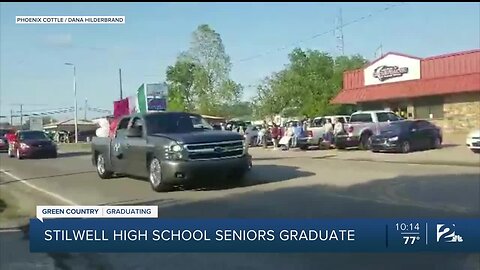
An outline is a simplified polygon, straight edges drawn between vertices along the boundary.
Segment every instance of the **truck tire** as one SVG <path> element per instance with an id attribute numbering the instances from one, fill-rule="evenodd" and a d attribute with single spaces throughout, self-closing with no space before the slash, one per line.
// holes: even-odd
<path id="1" fill-rule="evenodd" d="M 171 190 L 171 186 L 162 182 L 162 172 L 161 165 L 160 161 L 156 158 L 155 157 L 150 161 L 149 168 L 149 181 L 153 190 L 157 192 L 165 192 Z"/>
<path id="2" fill-rule="evenodd" d="M 365 133 L 361 135 L 360 139 L 359 148 L 362 150 L 368 150 L 370 149 L 370 145 L 371 141 L 370 142 L 371 134 L 369 133 Z"/>
<path id="3" fill-rule="evenodd" d="M 441 148 L 442 144 L 442 142 L 441 138 L 437 136 L 438 137 L 436 137 L 432 139 L 430 148 L 433 149 L 437 149 Z"/>
<path id="4" fill-rule="evenodd" d="M 252 170 L 253 164 L 251 160 L 250 160 L 248 164 L 248 167 L 242 170 L 238 170 L 233 173 L 231 177 L 232 184 L 233 184 L 240 187 L 245 186 L 248 184 L 247 177 L 245 176 L 249 173 L 248 172 Z"/>
<path id="5" fill-rule="evenodd" d="M 112 177 L 113 176 L 113 172 L 108 170 L 106 170 L 105 163 L 105 159 L 103 155 L 104 154 L 98 154 L 96 158 L 96 167 L 97 173 L 101 179 L 108 179 Z"/>
<path id="6" fill-rule="evenodd" d="M 411 147 L 409 142 L 407 141 L 403 141 L 405 142 L 402 142 L 400 151 L 405 154 L 410 152 L 411 151 Z"/>

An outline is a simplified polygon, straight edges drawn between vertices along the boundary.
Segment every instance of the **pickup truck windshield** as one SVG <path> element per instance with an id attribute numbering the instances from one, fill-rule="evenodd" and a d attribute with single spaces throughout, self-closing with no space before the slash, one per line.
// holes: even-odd
<path id="1" fill-rule="evenodd" d="M 148 135 L 159 133 L 183 133 L 195 131 L 208 130 L 212 130 L 213 128 L 206 120 L 201 117 L 197 115 L 181 114 L 167 113 L 169 114 L 158 114 L 147 116 L 145 117 L 147 126 L 147 131 Z"/>

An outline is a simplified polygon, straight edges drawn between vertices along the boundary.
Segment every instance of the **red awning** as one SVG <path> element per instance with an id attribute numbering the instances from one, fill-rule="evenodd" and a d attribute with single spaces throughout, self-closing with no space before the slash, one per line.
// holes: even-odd
<path id="1" fill-rule="evenodd" d="M 480 73 L 469 74 L 424 80 L 416 80 L 369 86 L 358 88 L 343 90 L 330 102 L 336 104 L 354 104 L 364 102 L 418 97 L 459 93 L 466 92 L 480 92 Z"/>

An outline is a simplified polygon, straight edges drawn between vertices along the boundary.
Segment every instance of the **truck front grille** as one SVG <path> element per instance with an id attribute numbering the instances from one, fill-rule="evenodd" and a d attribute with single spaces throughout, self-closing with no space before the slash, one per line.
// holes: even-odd
<path id="1" fill-rule="evenodd" d="M 243 143 L 240 139 L 240 141 L 230 141 L 210 143 L 190 144 L 186 144 L 185 147 L 188 152 L 188 156 L 190 160 L 202 160 L 217 159 L 232 158 L 239 157 L 243 155 Z"/>

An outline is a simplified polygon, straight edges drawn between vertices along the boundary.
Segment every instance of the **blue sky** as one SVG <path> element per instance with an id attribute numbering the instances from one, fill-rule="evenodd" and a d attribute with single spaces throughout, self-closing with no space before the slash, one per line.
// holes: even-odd
<path id="1" fill-rule="evenodd" d="M 344 23 L 373 13 L 374 15 L 344 28 L 345 54 L 360 54 L 372 60 L 377 47 L 382 43 L 384 52 L 393 51 L 423 57 L 464 50 L 480 48 L 480 3 L 408 3 L 384 12 L 377 12 L 393 3 L 58 3 L 0 3 L 0 115 L 9 115 L 10 109 L 19 110 L 13 103 L 38 104 L 24 106 L 26 111 L 67 107 L 73 104 L 72 69 L 62 64 L 70 61 L 76 64 L 78 79 L 77 86 L 79 106 L 83 106 L 86 97 L 91 107 L 113 109 L 112 101 L 118 98 L 118 68 L 122 68 L 124 94 L 133 95 L 142 82 L 164 81 L 166 67 L 174 63 L 178 54 L 188 48 L 192 33 L 199 24 L 206 23 L 220 33 L 227 51 L 233 61 L 232 78 L 245 85 L 258 84 L 262 78 L 281 69 L 287 62 L 287 53 L 296 46 L 322 50 L 337 56 L 335 36 L 331 33 L 311 39 L 314 35 L 334 28 L 336 18 L 342 8 Z M 126 16 L 126 23 L 121 25 L 15 25 L 15 15 L 121 15 Z M 255 89 L 248 86 L 245 90 L 245 98 L 253 96 Z M 239 61 L 259 54 L 263 56 L 247 61 Z M 295 43 L 301 40 L 307 40 L 302 43 Z"/>

